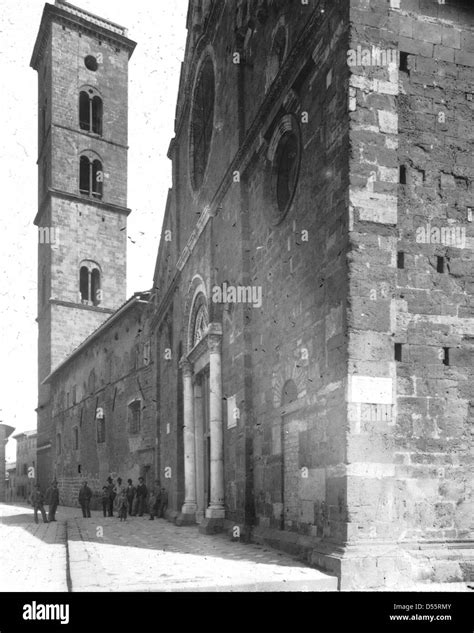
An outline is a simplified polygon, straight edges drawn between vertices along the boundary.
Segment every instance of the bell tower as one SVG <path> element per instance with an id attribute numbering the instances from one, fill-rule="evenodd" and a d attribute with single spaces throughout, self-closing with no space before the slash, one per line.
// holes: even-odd
<path id="1" fill-rule="evenodd" d="M 48 386 L 41 384 L 51 371 L 126 300 L 126 273 L 127 205 L 128 99 L 128 64 L 136 44 L 128 38 L 126 29 L 61 0 L 53 4 L 46 3 L 31 61 L 31 67 L 38 72 L 38 211 L 34 222 L 38 229 L 38 476 L 43 485 L 51 478 L 49 455 L 52 429 L 52 412 Z"/>

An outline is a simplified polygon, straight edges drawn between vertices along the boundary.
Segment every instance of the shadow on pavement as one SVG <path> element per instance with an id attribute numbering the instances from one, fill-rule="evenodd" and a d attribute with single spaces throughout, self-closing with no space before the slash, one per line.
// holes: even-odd
<path id="1" fill-rule="evenodd" d="M 80 508 L 75 508 L 60 506 L 56 514 L 57 522 L 44 524 L 39 513 L 39 525 L 34 524 L 33 508 L 27 504 L 3 503 L 0 507 L 0 526 L 19 526 L 48 545 L 63 540 L 67 531 L 67 540 L 71 542 L 78 541 L 173 553 L 180 553 L 206 557 L 213 557 L 235 561 L 237 559 L 263 565 L 277 565 L 283 567 L 297 567 L 308 568 L 309 566 L 289 554 L 264 546 L 236 541 L 232 542 L 225 532 L 211 536 L 199 534 L 198 526 L 178 527 L 164 519 L 149 520 L 148 516 L 140 517 L 130 517 L 124 522 L 120 522 L 119 517 L 103 517 L 100 511 L 92 511 L 91 519 L 83 519 Z"/>

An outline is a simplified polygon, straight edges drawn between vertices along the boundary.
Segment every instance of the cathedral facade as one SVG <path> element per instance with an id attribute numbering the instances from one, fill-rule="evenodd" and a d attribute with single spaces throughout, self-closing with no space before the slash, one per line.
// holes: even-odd
<path id="1" fill-rule="evenodd" d="M 40 384 L 38 458 L 46 478 L 56 475 L 64 489 L 74 490 L 84 476 L 99 481 L 109 474 L 158 477 L 169 492 L 168 519 L 181 526 L 197 524 L 204 533 L 227 530 L 231 538 L 250 539 L 281 548 L 339 577 L 341 589 L 410 588 L 417 582 L 460 582 L 467 579 L 472 561 L 472 482 L 469 452 L 474 399 L 473 323 L 472 134 L 474 10 L 464 3 L 350 0 L 343 2 L 268 0 L 220 2 L 192 0 L 187 17 L 188 36 L 177 103 L 174 136 L 169 147 L 173 181 L 168 197 L 152 289 L 123 304 L 125 195 L 126 113 L 126 65 L 134 45 L 118 27 L 61 2 L 47 12 L 33 65 L 48 79 L 57 45 L 61 53 L 44 97 L 52 130 L 44 141 L 45 173 L 51 175 L 37 218 L 39 227 L 64 222 L 68 237 L 64 247 L 40 252 L 40 272 L 45 269 L 50 299 L 40 306 Z M 98 239 L 89 245 L 74 233 L 83 221 L 96 227 Z M 97 40 L 109 62 L 90 70 Z M 83 452 L 58 454 L 58 435 Z M 69 385 L 85 385 L 80 396 L 64 404 Z M 59 87 L 69 78 L 68 63 L 80 68 L 68 90 Z M 87 427 L 74 423 L 87 398 Z M 86 378 L 98 367 L 103 368 L 99 384 Z M 110 179 L 96 178 L 110 163 Z M 63 150 L 68 156 L 59 169 L 57 158 Z M 80 112 L 77 121 L 67 121 L 70 112 Z M 117 108 L 118 116 L 107 121 L 107 113 Z M 135 424 L 138 408 L 144 425 Z"/>

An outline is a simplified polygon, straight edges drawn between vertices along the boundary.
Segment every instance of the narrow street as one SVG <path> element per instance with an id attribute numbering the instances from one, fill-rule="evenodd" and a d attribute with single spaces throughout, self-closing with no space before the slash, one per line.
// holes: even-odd
<path id="1" fill-rule="evenodd" d="M 162 519 L 151 521 L 146 517 L 132 517 L 121 523 L 117 517 L 105 518 L 98 512 L 92 512 L 92 519 L 82 519 L 80 509 L 60 507 L 57 514 L 57 523 L 34 524 L 32 507 L 26 505 L 0 504 L 0 591 L 165 591 L 336 591 L 337 579 L 306 566 L 288 555 L 266 547 L 232 541 L 225 534 L 210 536 L 199 534 L 197 527 L 178 527 Z"/>

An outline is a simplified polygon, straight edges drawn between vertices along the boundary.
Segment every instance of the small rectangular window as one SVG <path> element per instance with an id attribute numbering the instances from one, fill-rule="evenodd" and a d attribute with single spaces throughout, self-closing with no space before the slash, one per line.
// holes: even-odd
<path id="1" fill-rule="evenodd" d="M 137 434 L 140 432 L 141 422 L 141 401 L 133 401 L 129 406 L 128 416 L 129 426 L 129 434 Z"/>
<path id="2" fill-rule="evenodd" d="M 408 61 L 408 53 L 403 51 L 400 52 L 400 57 L 399 70 L 402 72 L 409 73 Z"/>
<path id="3" fill-rule="evenodd" d="M 402 362 L 402 344 L 398 343 L 395 343 L 394 348 L 394 353 L 395 361 L 400 362 Z"/>
<path id="4" fill-rule="evenodd" d="M 444 348 L 443 349 L 444 353 L 443 360 L 443 364 L 447 366 L 451 365 L 450 364 L 450 360 L 449 355 L 450 349 L 446 347 Z"/>
<path id="5" fill-rule="evenodd" d="M 397 268 L 400 269 L 404 269 L 405 265 L 404 254 L 404 252 L 399 251 L 397 254 Z"/>
<path id="6" fill-rule="evenodd" d="M 437 272 L 440 273 L 444 273 L 444 257 L 441 256 L 437 256 Z"/>
<path id="7" fill-rule="evenodd" d="M 404 165 L 400 165 L 399 172 L 399 180 L 400 184 L 407 184 L 407 173 L 406 166 Z"/>

